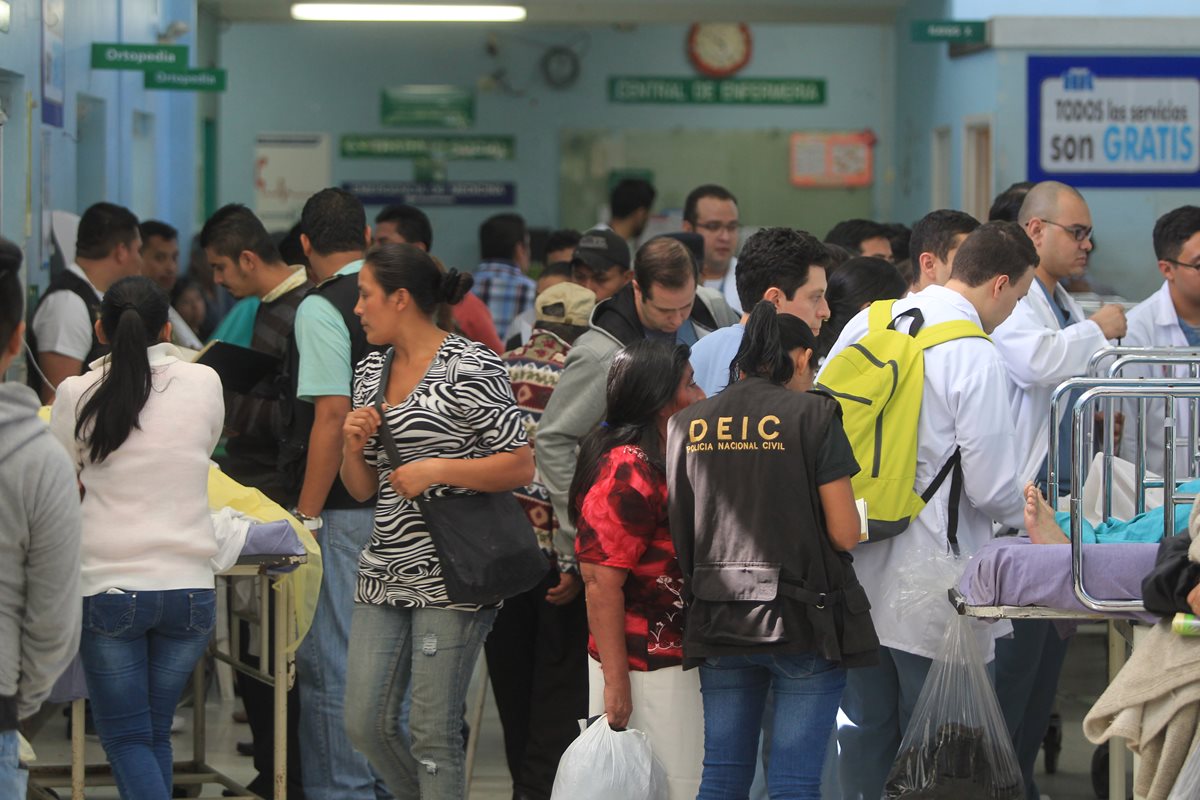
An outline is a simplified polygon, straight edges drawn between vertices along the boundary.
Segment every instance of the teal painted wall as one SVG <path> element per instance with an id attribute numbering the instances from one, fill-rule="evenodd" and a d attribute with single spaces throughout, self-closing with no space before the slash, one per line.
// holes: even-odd
<path id="1" fill-rule="evenodd" d="M 913 220 L 930 207 L 932 131 L 940 125 L 952 127 L 952 206 L 961 204 L 963 118 L 972 115 L 989 115 L 992 121 L 994 187 L 998 192 L 1014 182 L 1025 180 L 1027 155 L 1026 66 L 1029 55 L 1166 55 L 1170 52 L 1079 50 L 994 50 L 952 59 L 946 46 L 910 42 L 911 20 L 944 18 L 975 19 L 1033 13 L 1059 16 L 1096 15 L 1096 4 L 1068 3 L 997 2 L 990 0 L 919 0 L 906 6 L 896 24 L 897 84 L 897 178 L 894 197 L 896 219 Z M 1157 216 L 1181 205 L 1196 202 L 1196 190 L 1088 189 L 1082 191 L 1091 208 L 1098 247 L 1090 261 L 1089 276 L 1094 285 L 1109 287 L 1130 300 L 1142 300 L 1162 285 L 1152 252 L 1151 233 Z M 1141 2 L 1105 2 L 1100 8 L 1108 17 L 1194 16 L 1195 3 L 1167 0 L 1152 4 Z"/>
<path id="2" fill-rule="evenodd" d="M 90 70 L 92 42 L 154 43 L 157 32 L 176 19 L 196 28 L 195 0 L 64 0 L 65 102 L 63 128 L 43 125 L 40 106 L 27 113 L 26 94 L 32 93 L 34 103 L 41 104 L 41 58 L 42 0 L 13 0 L 10 32 L 0 34 L 0 99 L 9 118 L 3 129 L 3 173 L 0 185 L 0 233 L 25 247 L 29 281 L 43 288 L 49 277 L 42 263 L 42 208 L 81 212 L 76 181 L 80 175 L 103 188 L 107 200 L 131 206 L 139 198 L 153 197 L 153 203 L 135 210 L 145 217 L 155 216 L 179 227 L 185 239 L 191 235 L 195 214 L 194 186 L 195 98 L 191 93 L 145 91 L 140 73 Z M 105 110 L 101 146 L 94 150 L 80 170 L 76 103 L 81 94 L 100 100 Z M 153 117 L 153 135 L 140 149 L 148 154 L 146 174 L 153 174 L 153 186 L 138 186 L 134 178 L 135 112 Z M 178 43 L 191 45 L 194 34 L 187 35 Z M 30 179 L 31 203 L 27 203 L 26 179 Z"/>
<path id="3" fill-rule="evenodd" d="M 828 104 L 822 107 L 616 105 L 607 102 L 607 78 L 611 75 L 695 75 L 685 55 L 684 25 L 645 25 L 626 30 L 611 28 L 496 27 L 502 55 L 495 62 L 485 54 L 486 28 L 479 26 L 373 26 L 338 24 L 234 24 L 221 35 L 220 62 L 229 72 L 229 91 L 220 98 L 219 196 L 222 202 L 252 202 L 254 138 L 258 132 L 330 132 L 335 140 L 334 180 L 410 178 L 410 162 L 382 160 L 343 160 L 336 157 L 336 139 L 342 133 L 379 131 L 379 91 L 384 86 L 413 83 L 444 83 L 473 86 L 479 77 L 502 65 L 520 97 L 495 92 L 478 94 L 475 125 L 468 133 L 516 135 L 517 159 L 512 162 L 451 162 L 448 178 L 510 180 L 517 182 L 517 209 L 533 226 L 559 225 L 559 130 L 600 128 L 668 131 L 688 129 L 874 130 L 879 138 L 874 202 L 881 216 L 889 216 L 894 109 L 893 32 L 887 25 L 752 25 L 754 54 L 742 77 L 808 76 L 828 79 Z M 499 209 L 432 209 L 436 252 L 453 265 L 470 266 L 476 262 L 478 223 Z M 581 77 L 570 90 L 552 91 L 537 75 L 536 62 L 547 45 L 573 43 L 583 52 Z M 695 185 L 705 181 L 705 164 L 695 164 Z M 729 186 L 737 194 L 752 194 L 754 186 Z"/>

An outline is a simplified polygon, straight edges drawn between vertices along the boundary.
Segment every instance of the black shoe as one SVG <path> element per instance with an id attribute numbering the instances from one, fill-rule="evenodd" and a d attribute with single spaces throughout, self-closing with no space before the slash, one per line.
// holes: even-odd
<path id="1" fill-rule="evenodd" d="M 239 755 L 249 757 L 253 757 L 255 752 L 255 747 L 253 742 L 236 742 L 236 750 Z"/>

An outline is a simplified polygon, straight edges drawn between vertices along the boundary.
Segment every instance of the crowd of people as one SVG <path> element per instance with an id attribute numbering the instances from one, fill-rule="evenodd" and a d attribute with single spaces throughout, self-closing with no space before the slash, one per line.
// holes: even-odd
<path id="1" fill-rule="evenodd" d="M 819 238 L 799 228 L 765 227 L 742 240 L 738 200 L 728 188 L 707 183 L 686 196 L 680 232 L 643 237 L 657 193 L 646 180 L 625 179 L 611 193 L 611 219 L 587 231 L 555 230 L 535 255 L 526 221 L 512 212 L 492 216 L 479 228 L 480 264 L 472 273 L 446 266 L 433 253 L 433 225 L 417 207 L 387 206 L 370 224 L 359 198 L 335 187 L 312 195 L 293 230 L 272 235 L 246 205 L 220 207 L 199 231 L 189 274 L 180 278 L 177 230 L 106 202 L 89 207 L 80 220 L 74 260 L 55 276 L 24 327 L 19 248 L 0 239 L 0 374 L 26 348 L 30 388 L 0 383 L 0 554 L 0 796 L 24 796 L 15 735 L 78 650 L 96 728 L 123 798 L 172 797 L 171 721 L 185 683 L 217 623 L 206 481 L 211 457 L 230 478 L 262 492 L 315 534 L 324 566 L 313 624 L 296 655 L 297 686 L 289 693 L 289 796 L 314 800 L 465 799 L 464 711 L 469 679 L 482 652 L 496 696 L 515 800 L 549 800 L 558 763 L 589 715 L 645 732 L 667 776 L 670 800 L 760 797 L 878 800 L 953 610 L 948 603 L 901 607 L 899 586 L 945 597 L 932 562 L 967 559 L 996 534 L 1061 542 L 1045 499 L 1049 426 L 1066 442 L 1069 424 L 1049 420 L 1051 392 L 1109 344 L 1200 346 L 1200 207 L 1185 206 L 1162 215 L 1151 237 L 1163 288 L 1131 312 L 1108 303 L 1087 318 L 1068 290 L 1084 276 L 1094 227 L 1085 197 L 1064 183 L 1017 184 L 999 196 L 986 223 L 958 210 L 934 210 L 911 226 L 847 219 Z M 896 425 L 914 434 L 916 510 L 894 531 L 877 536 L 856 505 L 856 476 L 880 467 L 852 444 L 839 379 L 848 355 L 883 328 L 924 341 L 919 414 Z M 498 605 L 464 601 L 448 583 L 425 504 L 442 498 L 513 492 L 546 559 L 541 581 Z M 1046 621 L 977 628 L 1030 800 L 1039 800 L 1033 764 L 1048 726 L 1067 643 Z M 249 788 L 271 797 L 273 721 L 270 690 L 251 677 L 238 675 L 259 774 Z M 243 392 L 193 358 L 205 339 L 229 343 L 270 357 Z M 51 405 L 49 428 L 36 419 L 39 404 Z M 1162 452 L 1149 451 L 1148 468 L 1161 470 Z"/>

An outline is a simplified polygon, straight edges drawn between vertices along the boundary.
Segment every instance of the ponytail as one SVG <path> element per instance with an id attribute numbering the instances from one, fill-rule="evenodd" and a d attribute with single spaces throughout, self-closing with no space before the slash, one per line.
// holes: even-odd
<path id="1" fill-rule="evenodd" d="M 740 375 L 763 378 L 775 384 L 782 385 L 790 381 L 794 373 L 794 364 L 790 355 L 793 350 L 800 348 L 816 351 L 817 341 L 807 323 L 790 314 L 778 313 L 769 301 L 760 301 L 754 307 L 745 328 L 741 344 L 730 366 L 730 383 L 736 382 Z"/>
<path id="2" fill-rule="evenodd" d="M 111 353 L 100 380 L 89 389 L 75 428 L 75 436 L 88 444 L 90 461 L 100 463 L 125 442 L 133 428 L 138 427 L 138 420 L 152 389 L 152 373 L 147 352 L 168 320 L 168 301 L 164 292 L 148 278 L 135 276 L 120 280 L 107 290 L 101 305 L 100 325 L 111 345 Z"/>

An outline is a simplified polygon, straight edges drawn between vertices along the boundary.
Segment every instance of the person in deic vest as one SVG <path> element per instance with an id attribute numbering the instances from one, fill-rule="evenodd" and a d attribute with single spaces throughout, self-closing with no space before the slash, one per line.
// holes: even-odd
<path id="1" fill-rule="evenodd" d="M 878 642 L 869 614 L 870 606 L 846 553 L 859 542 L 861 526 L 849 478 L 859 469 L 840 421 L 840 408 L 832 397 L 811 392 L 816 339 L 806 323 L 762 301 L 755 306 L 731 369 L 738 379 L 718 395 L 679 411 L 669 423 L 667 453 L 670 527 L 684 578 L 687 613 L 683 644 L 685 669 L 699 667 L 705 722 L 705 759 L 699 799 L 746 796 L 754 776 L 759 730 L 771 688 L 775 721 L 768 781 L 773 796 L 819 798 L 821 768 L 846 680 L 846 668 L 876 664 Z"/>

